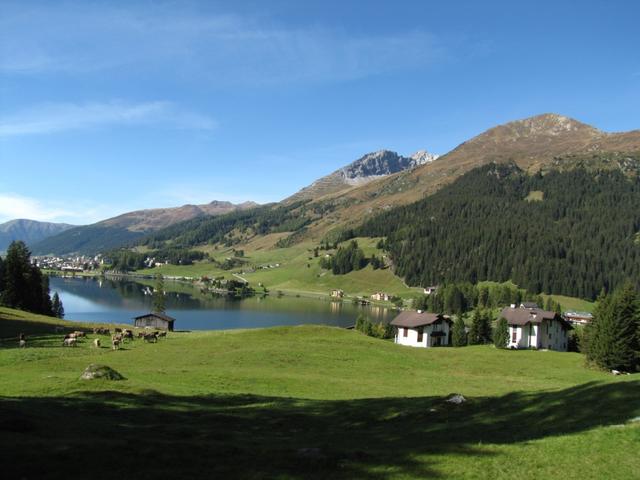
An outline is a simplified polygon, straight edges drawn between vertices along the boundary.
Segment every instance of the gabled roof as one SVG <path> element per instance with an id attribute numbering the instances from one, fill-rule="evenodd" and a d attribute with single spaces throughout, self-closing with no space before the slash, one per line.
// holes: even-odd
<path id="1" fill-rule="evenodd" d="M 404 311 L 394 318 L 390 323 L 395 326 L 413 328 L 432 324 L 442 320 L 451 321 L 449 318 L 439 314 L 425 312 L 409 311 Z"/>
<path id="2" fill-rule="evenodd" d="M 134 317 L 135 320 L 148 317 L 155 317 L 163 320 L 169 322 L 173 322 L 176 320 L 175 319 L 165 314 L 152 312 L 153 313 L 150 313 Z"/>
<path id="3" fill-rule="evenodd" d="M 521 308 L 528 309 L 537 309 L 538 307 L 537 303 L 533 302 L 523 302 L 520 304 Z"/>
<path id="4" fill-rule="evenodd" d="M 527 323 L 538 324 L 542 323 L 545 320 L 551 320 L 556 319 L 562 323 L 567 328 L 572 328 L 559 315 L 554 312 L 535 308 L 513 308 L 507 307 L 502 310 L 501 317 L 504 317 L 509 325 L 526 325 Z"/>

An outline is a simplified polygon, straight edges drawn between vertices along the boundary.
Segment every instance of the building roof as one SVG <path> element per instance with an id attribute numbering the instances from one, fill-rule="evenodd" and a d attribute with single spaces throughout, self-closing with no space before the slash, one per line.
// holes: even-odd
<path id="1" fill-rule="evenodd" d="M 433 324 L 441 320 L 445 320 L 450 321 L 450 319 L 440 314 L 426 312 L 408 311 L 403 311 L 390 322 L 394 326 L 414 328 L 416 327 Z"/>
<path id="2" fill-rule="evenodd" d="M 158 313 L 152 312 L 147 314 L 146 314 L 135 317 L 134 318 L 135 320 L 147 317 L 155 317 L 163 320 L 169 322 L 173 322 L 176 320 L 175 319 L 165 314 L 161 313 Z"/>
<path id="3" fill-rule="evenodd" d="M 542 323 L 545 320 L 551 320 L 556 318 L 567 328 L 571 328 L 569 324 L 562 319 L 559 315 L 554 312 L 535 308 L 513 308 L 507 307 L 502 310 L 501 317 L 504 317 L 509 325 L 526 325 L 527 323 L 538 324 Z"/>
<path id="4" fill-rule="evenodd" d="M 528 309 L 537 309 L 538 307 L 537 303 L 533 302 L 523 302 L 520 304 L 521 308 Z"/>

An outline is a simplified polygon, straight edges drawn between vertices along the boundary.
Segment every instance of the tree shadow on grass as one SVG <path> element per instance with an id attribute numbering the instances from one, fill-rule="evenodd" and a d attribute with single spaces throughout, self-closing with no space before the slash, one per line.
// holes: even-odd
<path id="1" fill-rule="evenodd" d="M 5 474 L 12 472 L 21 478 L 141 478 L 384 478 L 397 474 L 423 478 L 436 478 L 444 476 L 430 456 L 443 454 L 480 456 L 492 454 L 479 443 L 511 444 L 588 430 L 595 427 L 622 423 L 640 414 L 640 381 L 590 383 L 559 391 L 531 393 L 512 393 L 499 397 L 473 398 L 461 405 L 448 404 L 442 397 L 391 398 L 327 401 L 241 395 L 219 396 L 170 396 L 151 391 L 138 394 L 115 392 L 83 393 L 72 397 L 0 399 L 0 459 Z"/>

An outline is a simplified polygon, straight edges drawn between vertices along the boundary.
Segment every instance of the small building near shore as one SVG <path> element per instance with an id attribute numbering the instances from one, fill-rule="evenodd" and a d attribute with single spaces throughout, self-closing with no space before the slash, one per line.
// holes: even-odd
<path id="1" fill-rule="evenodd" d="M 419 311 L 404 311 L 391 321 L 391 325 L 396 326 L 395 343 L 408 346 L 428 348 L 438 346 L 446 346 L 450 344 L 450 333 L 452 325 L 451 319 L 444 315 Z"/>
<path id="2" fill-rule="evenodd" d="M 134 317 L 134 326 L 140 328 L 154 328 L 164 330 L 173 331 L 175 319 L 163 313 L 152 313 L 154 312 L 136 317 Z"/>
<path id="3" fill-rule="evenodd" d="M 371 299 L 377 301 L 388 301 L 392 298 L 389 294 L 380 291 L 375 293 L 371 295 Z"/>
<path id="4" fill-rule="evenodd" d="M 344 296 L 344 291 L 340 289 L 333 289 L 331 292 L 331 297 L 334 298 L 343 298 Z"/>

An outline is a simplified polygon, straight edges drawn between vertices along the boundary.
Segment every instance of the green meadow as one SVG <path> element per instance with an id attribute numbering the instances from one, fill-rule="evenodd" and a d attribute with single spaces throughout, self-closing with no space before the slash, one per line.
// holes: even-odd
<path id="1" fill-rule="evenodd" d="M 236 267 L 230 270 L 222 270 L 209 261 L 197 262 L 189 266 L 168 265 L 137 271 L 143 274 L 161 274 L 171 276 L 199 278 L 203 276 L 233 278 L 232 274 L 244 271 L 240 276 L 251 283 L 254 287 L 261 283 L 269 290 L 295 293 L 330 294 L 332 289 L 343 289 L 347 296 L 369 296 L 377 291 L 383 291 L 391 295 L 397 295 L 409 298 L 421 294 L 423 289 L 408 287 L 389 268 L 374 270 L 370 265 L 361 270 L 351 272 L 345 275 L 335 275 L 330 271 L 322 269 L 319 265 L 319 259 L 327 253 L 321 249 L 318 253 L 318 258 L 314 256 L 314 243 L 306 242 L 285 248 L 276 248 L 263 243 L 263 239 L 258 239 L 259 243 L 251 243 L 236 248 L 245 250 L 245 256 L 241 259 L 247 263 L 242 267 Z M 378 238 L 357 238 L 358 243 L 368 258 L 373 254 L 381 257 L 384 253 L 376 248 Z M 207 252 L 216 260 L 221 262 L 234 256 L 231 248 L 220 248 L 216 250 L 208 247 Z"/>
<path id="2" fill-rule="evenodd" d="M 359 332 L 320 326 L 282 327 L 256 330 L 174 333 L 152 345 L 135 339 L 116 352 L 107 347 L 92 348 L 93 333 L 76 348 L 61 348 L 62 334 L 54 331 L 59 326 L 72 330 L 89 326 L 0 308 L 0 458 L 6 478 L 128 478 L 135 468 L 136 478 L 371 478 L 375 479 L 418 478 L 556 478 L 569 479 L 638 478 L 640 470 L 640 382 L 636 375 L 615 377 L 610 374 L 586 368 L 581 354 L 538 351 L 502 351 L 489 346 L 454 348 L 415 349 L 364 336 Z M 125 381 L 79 380 L 80 373 L 91 363 L 108 365 L 125 376 Z M 461 393 L 468 400 L 458 406 L 444 401 L 450 393 Z M 27 349 L 18 348 L 17 333 L 28 333 Z"/>

